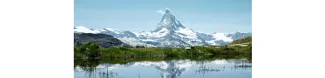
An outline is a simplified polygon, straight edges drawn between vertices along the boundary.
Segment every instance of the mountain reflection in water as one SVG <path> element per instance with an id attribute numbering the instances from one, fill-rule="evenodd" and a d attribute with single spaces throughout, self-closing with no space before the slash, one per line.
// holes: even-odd
<path id="1" fill-rule="evenodd" d="M 186 59 L 187 60 L 178 60 L 156 61 L 142 61 L 136 62 L 118 63 L 114 64 L 110 63 L 99 63 L 98 60 L 88 60 L 80 62 L 76 65 L 75 66 L 75 78 L 181 78 L 215 78 L 221 76 L 219 77 L 234 78 L 251 78 L 251 63 L 246 59 L 230 59 L 226 60 L 222 59 L 212 60 L 206 61 L 208 60 L 202 61 L 194 61 Z"/>

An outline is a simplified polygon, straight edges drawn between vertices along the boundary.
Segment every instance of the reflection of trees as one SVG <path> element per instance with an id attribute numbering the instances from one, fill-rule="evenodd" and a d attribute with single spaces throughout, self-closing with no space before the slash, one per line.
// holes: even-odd
<path id="1" fill-rule="evenodd" d="M 251 69 L 251 65 L 252 66 L 250 62 L 251 62 L 250 60 L 246 59 L 228 59 L 230 60 L 226 60 L 226 64 L 228 64 L 228 65 L 222 66 L 219 68 L 217 68 L 209 67 L 209 65 L 205 65 L 209 63 L 209 61 L 205 61 L 197 62 L 199 66 L 197 70 L 195 70 L 195 74 L 197 74 L 197 73 L 202 75 L 204 78 L 204 74 L 205 75 L 211 72 L 218 72 L 227 71 L 225 70 L 229 68 L 231 70 L 247 70 Z M 229 66 L 230 63 L 230 67 L 227 66 Z"/>
<path id="2" fill-rule="evenodd" d="M 230 60 L 228 61 L 234 63 L 234 64 L 231 68 L 231 70 L 246 70 L 251 69 L 252 65 L 251 66 L 251 61 L 246 59 L 243 59 L 239 60 Z"/>
<path id="3" fill-rule="evenodd" d="M 111 78 L 118 77 L 118 74 L 108 70 L 107 68 L 106 71 L 99 72 L 98 75 L 99 73 L 99 78 Z"/>
<path id="4" fill-rule="evenodd" d="M 80 67 L 84 72 L 85 70 L 85 74 L 84 78 L 111 78 L 118 77 L 118 74 L 108 70 L 108 68 L 104 69 L 98 69 L 97 66 L 99 66 L 100 62 L 100 60 L 92 59 L 88 59 L 90 60 L 75 60 L 75 67 Z"/>
<path id="5" fill-rule="evenodd" d="M 99 60 L 94 59 L 90 59 L 88 60 L 75 60 L 75 68 L 77 66 L 81 68 L 82 70 L 86 72 L 85 76 L 83 77 L 88 78 L 96 78 L 96 67 L 100 64 Z"/>
<path id="6" fill-rule="evenodd" d="M 224 71 L 224 66 L 223 69 L 218 69 L 210 67 L 209 67 L 206 65 L 207 61 L 201 61 L 203 62 L 199 62 L 199 65 L 198 70 L 195 71 L 195 73 L 202 74 L 203 78 L 204 76 L 204 75 L 210 72 L 215 72 Z"/>

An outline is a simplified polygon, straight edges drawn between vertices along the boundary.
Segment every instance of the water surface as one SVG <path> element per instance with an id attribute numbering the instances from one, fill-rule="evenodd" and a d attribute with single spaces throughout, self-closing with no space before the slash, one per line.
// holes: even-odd
<path id="1" fill-rule="evenodd" d="M 75 78 L 251 78 L 252 76 L 251 64 L 250 61 L 244 58 L 240 58 L 242 59 L 224 59 L 194 60 L 186 59 L 172 60 L 150 61 L 133 61 L 120 63 L 120 62 L 101 63 L 96 60 L 90 60 L 79 62 L 78 63 L 75 67 L 75 74 Z"/>

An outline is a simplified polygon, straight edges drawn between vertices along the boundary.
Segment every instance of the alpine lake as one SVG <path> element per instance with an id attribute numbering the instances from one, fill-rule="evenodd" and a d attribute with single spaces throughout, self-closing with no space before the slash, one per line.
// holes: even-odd
<path id="1" fill-rule="evenodd" d="M 94 59 L 82 60 L 74 59 L 74 78 L 252 78 L 252 64 L 251 58 L 252 60 L 251 54 L 235 54 L 233 55 L 220 55 L 212 57 L 204 57 L 182 58 L 131 58 L 109 59 Z"/>

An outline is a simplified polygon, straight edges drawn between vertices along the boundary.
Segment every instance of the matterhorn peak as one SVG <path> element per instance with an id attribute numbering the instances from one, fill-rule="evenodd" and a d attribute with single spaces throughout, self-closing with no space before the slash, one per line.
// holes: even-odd
<path id="1" fill-rule="evenodd" d="M 168 30 L 176 30 L 180 28 L 180 27 L 183 28 L 185 27 L 180 23 L 182 22 L 178 21 L 172 13 L 172 11 L 168 8 L 166 8 L 165 11 L 165 13 L 162 18 L 159 24 L 158 23 L 158 28 L 154 31 L 158 31 L 162 29 L 162 28 L 166 28 Z"/>
<path id="2" fill-rule="evenodd" d="M 168 8 L 166 8 L 165 11 L 165 13 L 172 13 L 170 9 Z"/>

